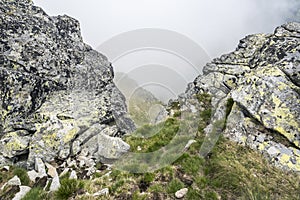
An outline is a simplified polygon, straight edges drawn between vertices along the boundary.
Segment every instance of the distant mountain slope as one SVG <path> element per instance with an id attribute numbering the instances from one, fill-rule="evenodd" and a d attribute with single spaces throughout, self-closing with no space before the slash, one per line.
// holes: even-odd
<path id="1" fill-rule="evenodd" d="M 156 98 L 151 92 L 141 87 L 132 79 L 125 74 L 120 72 L 115 74 L 115 81 L 117 85 L 120 90 L 125 96 L 127 101 L 128 109 L 129 114 L 134 121 L 137 126 L 140 126 L 151 123 L 156 123 L 156 119 L 160 112 L 164 110 L 163 103 Z"/>

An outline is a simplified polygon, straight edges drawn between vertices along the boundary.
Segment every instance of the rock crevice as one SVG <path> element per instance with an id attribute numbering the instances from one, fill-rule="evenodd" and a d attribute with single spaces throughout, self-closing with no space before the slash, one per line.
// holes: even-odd
<path id="1" fill-rule="evenodd" d="M 282 168 L 300 172 L 300 98 L 299 94 L 300 66 L 300 41 L 299 36 L 300 28 L 300 24 L 294 22 L 285 24 L 277 28 L 273 34 L 258 34 L 248 36 L 241 40 L 237 48 L 234 52 L 227 54 L 215 59 L 203 68 L 203 74 L 196 78 L 194 82 L 189 85 L 185 93 L 179 97 L 182 102 L 196 95 L 203 93 L 209 93 L 212 97 L 212 102 L 215 112 L 211 120 L 211 124 L 205 129 L 208 136 L 213 129 L 214 124 L 222 118 L 226 118 L 224 104 L 225 100 L 231 98 L 235 102 L 227 119 L 224 134 L 232 140 L 260 151 L 276 165 Z"/>
<path id="2" fill-rule="evenodd" d="M 113 82 L 113 70 L 111 64 L 104 55 L 99 53 L 83 42 L 78 21 L 66 15 L 53 17 L 47 15 L 41 8 L 34 6 L 31 1 L 22 0 L 18 1 L 0 0 L 1 7 L 0 12 L 0 132 L 1 165 L 13 161 L 19 165 L 32 167 L 36 158 L 41 158 L 45 162 L 50 162 L 56 159 L 65 159 L 83 154 L 97 161 L 115 159 L 130 148 L 121 139 L 113 138 L 133 131 L 135 127 L 133 122 L 127 115 L 127 110 L 124 97 Z M 108 151 L 98 150 L 104 148 L 111 149 L 112 155 Z M 26 155 L 25 159 L 19 160 L 19 155 Z M 96 142 L 90 142 L 92 137 Z M 86 139 L 80 140 L 80 136 Z M 92 127 L 103 127 L 98 129 Z"/>

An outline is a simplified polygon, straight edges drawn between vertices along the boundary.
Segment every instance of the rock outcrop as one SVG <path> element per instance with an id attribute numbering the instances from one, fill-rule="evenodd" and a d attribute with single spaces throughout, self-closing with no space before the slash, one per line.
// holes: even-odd
<path id="1" fill-rule="evenodd" d="M 127 116 L 127 110 L 124 97 L 113 82 L 113 69 L 106 57 L 94 50 L 83 42 L 78 21 L 65 15 L 64 16 L 50 17 L 40 8 L 36 6 L 29 0 L 12 1 L 8 0 L 0 0 L 0 126 L 0 164 L 16 163 L 22 165 L 33 166 L 35 159 L 40 158 L 45 162 L 50 162 L 54 160 L 63 160 L 80 155 L 88 156 L 98 161 L 103 159 L 107 160 L 115 159 L 124 152 L 128 151 L 129 146 L 120 139 L 115 137 L 132 132 L 135 128 L 134 123 Z"/>
<path id="2" fill-rule="evenodd" d="M 241 144 L 246 145 L 263 153 L 271 162 L 280 167 L 286 169 L 300 172 L 300 23 L 288 23 L 276 28 L 275 34 L 261 34 L 251 35 L 241 40 L 237 48 L 234 52 L 224 55 L 214 60 L 206 65 L 203 70 L 203 75 L 196 78 L 194 82 L 189 84 L 185 93 L 178 98 L 183 102 L 198 94 L 205 93 L 212 95 L 212 106 L 216 109 L 212 117 L 210 126 L 205 129 L 208 136 L 213 132 L 213 127 L 215 123 L 221 120 L 226 121 L 225 135 L 231 139 Z M 233 105 L 230 113 L 226 107 L 228 100 L 233 100 Z"/>
<path id="3" fill-rule="evenodd" d="M 31 168 L 37 160 L 41 159 L 45 162 L 62 161 L 82 157 L 96 161 L 108 161 L 116 159 L 123 153 L 129 150 L 129 145 L 117 137 L 133 131 L 136 127 L 128 116 L 124 97 L 113 82 L 113 69 L 106 57 L 94 50 L 83 42 L 78 21 L 68 16 L 49 17 L 41 8 L 34 6 L 30 0 L 0 0 L 0 124 L 0 164 L 9 164 L 13 163 Z M 224 134 L 232 140 L 260 151 L 273 163 L 281 168 L 300 171 L 300 35 L 300 23 L 287 23 L 277 28 L 274 34 L 261 34 L 251 35 L 241 40 L 235 51 L 215 59 L 204 67 L 203 74 L 190 83 L 185 93 L 179 97 L 179 102 L 186 102 L 185 108 L 189 107 L 187 100 L 202 93 L 209 93 L 212 97 L 212 105 L 215 109 L 210 125 L 205 129 L 208 136 L 214 129 L 215 122 L 222 121 L 226 122 Z M 234 103 L 228 112 L 227 102 L 232 99 Z"/>

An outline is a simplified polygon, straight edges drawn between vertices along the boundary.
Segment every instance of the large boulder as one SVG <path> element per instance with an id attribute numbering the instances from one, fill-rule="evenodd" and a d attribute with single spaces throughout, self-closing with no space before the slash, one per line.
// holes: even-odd
<path id="1" fill-rule="evenodd" d="M 183 102 L 195 96 L 204 93 L 209 93 L 212 97 L 212 105 L 215 111 L 211 119 L 211 123 L 205 130 L 208 137 L 213 132 L 215 123 L 221 120 L 226 121 L 224 135 L 241 144 L 246 145 L 261 152 L 276 165 L 282 168 L 300 172 L 300 57 L 300 23 L 288 23 L 276 28 L 274 34 L 258 34 L 248 36 L 241 40 L 237 48 L 234 52 L 227 54 L 215 59 L 204 67 L 203 74 L 196 78 L 194 82 L 189 84 L 185 93 L 178 98 Z M 229 114 L 228 112 L 227 103 L 232 98 L 234 103 Z"/>
<path id="2" fill-rule="evenodd" d="M 98 140 L 93 148 L 109 147 L 120 153 L 124 152 L 124 148 L 116 149 L 120 146 L 115 146 L 115 137 L 132 132 L 135 128 L 134 124 L 128 116 L 124 97 L 113 82 L 113 69 L 106 57 L 94 50 L 83 42 L 78 21 L 65 15 L 64 16 L 50 17 L 40 8 L 33 5 L 32 1 L 28 0 L 13 1 L 9 0 L 0 0 L 0 103 L 0 136 L 1 164 L 7 162 L 26 163 L 32 167 L 35 159 L 40 158 L 48 162 L 58 159 L 63 159 L 80 154 L 81 148 L 89 139 L 97 135 L 109 134 L 106 140 Z M 76 155 L 72 150 L 73 143 L 77 138 L 86 133 L 94 134 L 86 136 L 77 146 Z M 86 152 L 92 157 L 98 160 L 108 155 L 100 155 L 98 150 L 96 156 L 94 152 Z M 96 131 L 88 131 L 94 125 L 107 127 Z M 109 127 L 113 131 L 106 131 Z"/>

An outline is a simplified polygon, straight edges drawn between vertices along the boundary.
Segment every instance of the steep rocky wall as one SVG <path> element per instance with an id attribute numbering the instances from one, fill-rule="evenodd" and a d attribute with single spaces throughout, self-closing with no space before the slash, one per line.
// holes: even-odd
<path id="1" fill-rule="evenodd" d="M 48 16 L 41 8 L 34 6 L 30 0 L 0 0 L 0 118 L 0 164 L 15 162 L 21 165 L 31 166 L 36 158 L 41 158 L 45 161 L 50 161 L 56 159 L 62 160 L 79 155 L 89 156 L 97 160 L 108 160 L 117 158 L 123 152 L 128 150 L 129 146 L 120 139 L 115 137 L 131 132 L 135 129 L 133 122 L 127 116 L 127 110 L 124 97 L 113 83 L 113 70 L 110 63 L 105 56 L 97 52 L 83 42 L 78 21 L 65 15 L 54 17 Z"/>
<path id="2" fill-rule="evenodd" d="M 189 84 L 185 94 L 181 95 L 179 100 L 183 102 L 197 94 L 208 93 L 212 95 L 212 104 L 215 109 L 210 125 L 205 129 L 208 137 L 213 130 L 214 123 L 220 120 L 226 120 L 226 128 L 224 132 L 227 137 L 239 143 L 250 147 L 263 153 L 273 163 L 282 168 L 300 172 L 300 23 L 288 23 L 276 28 L 274 34 L 258 34 L 248 36 L 241 40 L 237 48 L 234 52 L 227 54 L 215 59 L 204 67 L 202 75 L 196 78 L 194 82 Z M 227 118 L 226 107 L 227 100 L 233 98 L 234 104 L 228 117 Z"/>

